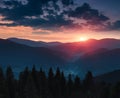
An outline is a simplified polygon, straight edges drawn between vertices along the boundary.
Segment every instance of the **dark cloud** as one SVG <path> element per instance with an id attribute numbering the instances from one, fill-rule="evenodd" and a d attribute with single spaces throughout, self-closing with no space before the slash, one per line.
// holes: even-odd
<path id="1" fill-rule="evenodd" d="M 68 6 L 69 5 L 73 5 L 74 4 L 73 0 L 62 0 L 62 2 L 63 4 Z"/>
<path id="2" fill-rule="evenodd" d="M 112 29 L 117 30 L 115 29 L 120 30 L 120 20 L 115 22 L 114 22 L 112 26 Z"/>
<path id="3" fill-rule="evenodd" d="M 9 24 L 5 23 L 1 23 L 0 25 L 13 26 L 20 26 L 20 25 L 33 27 L 35 29 L 44 28 L 42 29 L 52 30 L 56 31 L 61 29 L 61 27 L 67 27 L 65 28 L 72 27 L 81 28 L 83 24 L 84 27 L 85 25 L 85 24 L 98 26 L 103 26 L 108 23 L 107 22 L 109 19 L 110 18 L 101 13 L 97 10 L 92 8 L 89 4 L 85 3 L 81 6 L 75 6 L 73 0 L 6 0 L 8 1 L 1 0 L 3 1 L 1 6 L 0 7 L 0 15 L 4 16 L 3 21 L 13 21 L 13 23 Z M 119 28 L 120 24 L 119 21 L 108 26 L 115 29 Z M 74 21 L 78 19 L 82 19 L 85 20 L 86 23 L 74 23 L 76 22 Z M 73 18 L 75 18 L 74 19 L 70 19 Z M 66 17 L 67 15 L 67 19 Z M 105 27 L 107 27 L 106 25 Z"/>
<path id="4" fill-rule="evenodd" d="M 107 26 L 106 30 L 120 30 L 120 20 L 118 20 L 112 23 L 109 23 Z"/>
<path id="5" fill-rule="evenodd" d="M 57 3 L 58 1 L 62 1 L 60 2 L 66 7 L 72 4 L 72 0 L 42 0 L 28 0 L 26 5 L 23 4 L 19 2 L 12 0 L 8 0 L 10 1 L 6 1 L 5 0 L 4 5 L 13 7 L 10 9 L 6 7 L 7 8 L 0 8 L 0 13 L 4 16 L 6 17 L 2 20 L 4 21 L 9 20 L 11 20 L 15 22 L 11 24 L 5 24 L 8 26 L 22 25 L 26 26 L 30 26 L 36 28 L 43 27 L 41 28 L 49 29 L 56 28 L 62 26 L 68 25 L 72 23 L 71 20 L 65 20 L 64 17 L 64 13 L 66 12 L 60 12 L 60 7 Z M 53 5 L 50 5 L 50 1 L 51 3 Z M 4 24 L 0 24 L 1 25 L 6 25 Z M 58 14 L 59 12 L 59 16 Z"/>
<path id="6" fill-rule="evenodd" d="M 85 3 L 81 6 L 76 8 L 74 12 L 73 10 L 69 15 L 69 16 L 83 19 L 92 21 L 95 22 L 93 21 L 102 22 L 109 20 L 109 18 L 104 15 L 97 10 L 96 9 L 92 9 L 89 4 Z"/>

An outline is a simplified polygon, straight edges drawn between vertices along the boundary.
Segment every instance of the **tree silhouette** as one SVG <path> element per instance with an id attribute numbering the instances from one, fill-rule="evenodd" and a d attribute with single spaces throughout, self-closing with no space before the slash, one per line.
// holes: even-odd
<path id="1" fill-rule="evenodd" d="M 68 79 L 65 77 L 64 72 L 60 72 L 60 70 L 61 69 L 57 68 L 55 73 L 54 73 L 52 68 L 49 69 L 48 76 L 40 67 L 40 71 L 36 70 L 35 66 L 34 65 L 31 71 L 28 70 L 28 67 L 26 67 L 24 71 L 20 73 L 19 77 L 18 79 L 14 78 L 13 72 L 10 66 L 8 66 L 6 71 L 6 75 L 4 75 L 4 73 L 1 67 L 0 68 L 0 98 L 120 98 L 120 82 L 117 82 L 119 83 L 113 85 L 108 83 L 102 82 L 94 82 L 94 80 L 93 76 L 91 72 L 88 72 L 85 76 L 84 81 L 80 80 L 79 76 L 75 76 L 75 77 L 70 74 L 68 75 Z"/>
<path id="2" fill-rule="evenodd" d="M 57 97 L 60 98 L 61 96 L 61 82 L 60 84 L 61 78 L 61 73 L 59 68 L 57 68 L 54 80 L 54 94 L 55 98 Z"/>
<path id="3" fill-rule="evenodd" d="M 83 80 L 84 89 L 89 90 L 93 87 L 94 81 L 93 80 L 93 76 L 91 72 L 89 70 L 85 77 L 84 82 Z"/>
<path id="4" fill-rule="evenodd" d="M 20 98 L 25 98 L 24 95 L 25 97 L 24 92 L 24 90 L 27 83 L 28 76 L 30 73 L 28 69 L 28 67 L 26 67 L 24 71 L 20 73 L 19 78 L 18 86 L 19 88 L 18 87 L 19 93 Z"/>
<path id="5" fill-rule="evenodd" d="M 50 98 L 53 98 L 54 94 L 54 76 L 53 69 L 51 68 L 49 69 L 48 78 L 48 83 L 49 95 Z"/>
<path id="6" fill-rule="evenodd" d="M 7 90 L 5 82 L 5 79 L 2 68 L 0 66 L 0 98 L 6 98 L 7 96 Z"/>
<path id="7" fill-rule="evenodd" d="M 88 71 L 83 82 L 83 88 L 84 94 L 85 94 L 87 98 L 92 98 L 93 96 L 93 94 L 94 82 L 92 73 L 89 71 Z"/>
<path id="8" fill-rule="evenodd" d="M 24 89 L 25 98 L 39 98 L 38 93 L 37 95 L 37 90 L 35 85 L 34 80 L 31 74 L 30 73 L 27 79 L 27 82 Z"/>
<path id="9" fill-rule="evenodd" d="M 73 89 L 73 84 L 72 75 L 70 73 L 68 76 L 67 89 L 68 96 L 71 96 Z"/>
<path id="10" fill-rule="evenodd" d="M 79 77 L 77 76 L 75 77 L 74 86 L 74 90 L 76 91 L 80 91 L 81 89 L 81 82 Z"/>
<path id="11" fill-rule="evenodd" d="M 110 98 L 110 87 L 107 83 L 106 85 L 104 85 L 100 96 L 102 97 L 100 98 Z M 117 98 L 118 98 L 118 97 L 117 96 Z"/>
<path id="12" fill-rule="evenodd" d="M 115 85 L 112 90 L 111 98 L 120 98 L 120 82 L 119 82 L 116 84 Z"/>
<path id="13" fill-rule="evenodd" d="M 33 80 L 35 84 L 35 86 L 37 89 L 37 90 L 41 89 L 39 87 L 39 84 L 40 80 L 39 82 L 38 71 L 37 73 L 35 65 L 33 65 L 32 72 L 31 72 Z"/>
<path id="14" fill-rule="evenodd" d="M 73 97 L 77 98 L 80 97 L 81 97 L 82 91 L 81 93 L 82 87 L 82 86 L 80 78 L 77 76 L 76 76 L 74 80 L 73 95 Z"/>
<path id="15" fill-rule="evenodd" d="M 66 81 L 63 71 L 61 74 L 60 86 L 61 88 L 61 96 L 62 98 L 66 98 L 66 89 L 67 91 L 66 86 Z"/>
<path id="16" fill-rule="evenodd" d="M 42 69 L 41 67 L 38 75 L 39 83 L 40 89 L 39 93 L 40 91 L 40 95 L 42 98 L 46 98 L 47 93 L 48 95 L 47 91 L 48 93 L 47 84 L 47 79 L 45 73 Z"/>
<path id="17" fill-rule="evenodd" d="M 14 77 L 13 72 L 10 66 L 8 68 L 7 66 L 6 75 L 6 80 L 8 92 L 9 98 L 15 98 L 15 88 L 16 84 L 15 86 L 15 81 Z"/>

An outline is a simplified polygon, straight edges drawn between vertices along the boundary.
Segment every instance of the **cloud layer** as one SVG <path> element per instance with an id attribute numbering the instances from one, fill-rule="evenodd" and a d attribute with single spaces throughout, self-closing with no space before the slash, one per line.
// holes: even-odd
<path id="1" fill-rule="evenodd" d="M 0 25 L 3 26 L 7 26 L 11 27 L 16 26 L 27 26 L 31 27 L 35 29 L 39 29 L 41 28 L 46 30 L 50 30 L 54 31 L 61 30 L 64 28 L 70 28 L 72 27 L 82 29 L 87 28 L 93 30 L 120 30 L 120 21 L 111 22 L 110 18 L 102 13 L 98 10 L 97 9 L 93 9 L 88 3 L 84 3 L 83 5 L 77 5 L 72 1 L 74 0 L 1 0 L 0 3 L 0 16 L 3 18 L 0 18 Z"/>

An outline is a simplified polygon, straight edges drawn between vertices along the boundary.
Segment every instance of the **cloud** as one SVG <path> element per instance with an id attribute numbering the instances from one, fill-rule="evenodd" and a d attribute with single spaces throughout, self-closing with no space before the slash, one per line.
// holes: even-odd
<path id="1" fill-rule="evenodd" d="M 64 5 L 68 5 L 67 6 L 72 4 L 73 5 L 74 4 L 73 0 L 62 0 L 62 2 Z"/>
<path id="2" fill-rule="evenodd" d="M 27 3 L 25 4 L 21 3 L 18 1 L 12 2 L 15 0 L 4 1 L 4 7 L 5 5 L 7 6 L 11 6 L 12 8 L 10 9 L 6 7 L 7 8 L 0 8 L 0 12 L 4 17 L 3 21 L 14 21 L 14 23 L 10 24 L 0 24 L 1 25 L 12 26 L 16 26 L 14 25 L 18 26 L 22 25 L 23 26 L 30 26 L 34 28 L 38 28 L 51 29 L 51 30 L 55 28 L 58 28 L 62 26 L 68 25 L 72 23 L 71 20 L 65 20 L 64 17 L 64 13 L 65 13 L 62 8 L 61 10 L 60 7 L 59 3 L 63 4 L 66 7 L 70 5 L 71 3 L 72 5 L 72 0 L 64 0 L 66 1 L 58 0 L 39 0 L 33 1 L 35 0 L 30 0 L 26 1 Z"/>
<path id="3" fill-rule="evenodd" d="M 120 28 L 120 20 L 117 20 L 117 21 L 110 23 L 106 26 L 106 30 L 110 31 L 113 30 L 118 30 L 119 32 Z"/>
<path id="4" fill-rule="evenodd" d="M 120 30 L 120 20 L 119 20 L 115 22 L 114 22 L 112 26 L 112 29 L 115 29 L 116 31 L 116 29 L 119 30 Z"/>
<path id="5" fill-rule="evenodd" d="M 47 32 L 31 32 L 34 34 L 39 34 L 42 35 L 40 34 L 47 35 L 51 33 Z"/>
<path id="6" fill-rule="evenodd" d="M 40 35 L 38 34 L 43 35 L 47 35 L 53 33 L 51 31 L 47 30 L 39 29 L 37 29 L 33 31 L 32 34 L 33 34 Z"/>
<path id="7" fill-rule="evenodd" d="M 117 29 L 119 26 L 119 22 L 116 22 L 111 25 L 108 25 L 108 21 L 110 21 L 109 17 L 108 17 L 103 14 L 98 10 L 92 8 L 89 4 L 85 3 L 84 4 L 80 6 L 76 6 L 73 1 L 74 0 L 6 0 L 2 0 L 0 7 L 0 15 L 4 17 L 1 21 L 3 21 L 4 22 L 0 22 L 0 25 L 3 26 L 5 26 L 4 25 L 9 27 L 16 26 L 26 26 L 31 27 L 35 29 L 42 29 L 54 31 L 62 30 L 64 28 L 70 28 L 74 27 L 80 29 L 81 29 L 87 26 L 88 26 L 90 30 L 92 27 L 92 30 L 99 30 L 107 27 L 108 29 L 108 26 L 112 28 Z M 94 26 L 94 29 L 93 28 Z"/>
<path id="8" fill-rule="evenodd" d="M 91 24 L 93 21 L 94 25 L 96 21 L 96 23 L 99 22 L 104 22 L 109 20 L 109 17 L 107 17 L 101 13 L 97 10 L 96 9 L 92 9 L 90 5 L 86 3 L 85 2 L 82 6 L 78 7 L 73 11 L 70 12 L 69 16 L 74 17 L 81 19 L 88 20 L 86 21 L 91 21 Z"/>

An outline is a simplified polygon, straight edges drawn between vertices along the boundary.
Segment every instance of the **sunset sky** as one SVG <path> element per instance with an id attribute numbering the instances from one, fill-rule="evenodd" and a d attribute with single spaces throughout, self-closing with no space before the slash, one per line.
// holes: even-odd
<path id="1" fill-rule="evenodd" d="M 0 38 L 6 38 L 13 37 L 29 39 L 33 40 L 48 41 L 46 42 L 52 41 L 71 42 L 75 41 L 79 41 L 82 39 L 94 39 L 113 38 L 120 39 L 120 0 L 0 0 Z"/>

